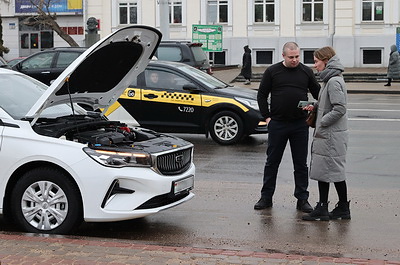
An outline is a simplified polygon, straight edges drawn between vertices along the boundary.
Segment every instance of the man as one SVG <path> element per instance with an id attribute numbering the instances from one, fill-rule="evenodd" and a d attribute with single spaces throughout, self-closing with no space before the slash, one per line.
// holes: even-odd
<path id="1" fill-rule="evenodd" d="M 257 97 L 260 110 L 268 125 L 268 139 L 267 158 L 264 170 L 263 186 L 261 190 L 261 199 L 254 205 L 254 209 L 258 210 L 272 207 L 273 203 L 272 198 L 275 191 L 278 169 L 287 143 L 289 140 L 293 161 L 295 186 L 294 195 L 297 199 L 296 209 L 309 213 L 313 210 L 308 201 L 308 171 L 307 162 L 309 130 L 306 121 L 306 112 L 297 106 L 300 101 L 308 101 L 308 90 L 316 100 L 317 99 L 320 87 L 312 70 L 308 67 L 300 63 L 300 47 L 294 42 L 288 42 L 283 47 L 282 55 L 284 60 L 267 68 L 260 84 Z M 270 107 L 267 100 L 270 95 Z"/>

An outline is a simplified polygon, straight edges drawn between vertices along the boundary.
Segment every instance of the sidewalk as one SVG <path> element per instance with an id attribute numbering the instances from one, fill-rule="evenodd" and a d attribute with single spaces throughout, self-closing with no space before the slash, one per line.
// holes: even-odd
<path id="1" fill-rule="evenodd" d="M 382 265 L 400 265 L 400 261 L 370 260 L 366 259 L 323 257 L 312 256 L 290 255 L 279 253 L 255 252 L 205 248 L 183 247 L 148 245 L 126 240 L 118 240 L 56 236 L 13 233 L 0 233 L 0 265 L 15 264 L 97 264 L 101 265 L 106 264 L 165 265 L 185 264 L 212 265 L 244 264 L 251 265 L 263 265 L 267 264 L 278 265 L 290 264 L 303 265 L 332 265 L 337 264 Z"/>
<path id="2" fill-rule="evenodd" d="M 388 87 L 384 86 L 385 82 L 384 80 L 381 82 L 368 83 L 366 82 L 346 82 L 347 89 L 349 94 L 355 93 L 376 94 L 400 94 L 400 83 L 396 82 L 392 82 L 392 86 Z M 258 89 L 259 85 L 259 82 L 252 82 L 251 85 L 245 85 L 240 82 L 231 82 L 240 74 L 240 68 L 230 68 L 232 69 L 220 70 L 214 71 L 214 76 L 223 81 L 229 84 L 237 86 L 246 87 L 253 89 Z M 349 68 L 345 70 L 348 72 L 358 73 L 362 72 L 369 73 L 383 73 L 387 70 L 384 68 Z M 263 72 L 266 68 L 253 67 L 253 73 L 258 73 Z"/>

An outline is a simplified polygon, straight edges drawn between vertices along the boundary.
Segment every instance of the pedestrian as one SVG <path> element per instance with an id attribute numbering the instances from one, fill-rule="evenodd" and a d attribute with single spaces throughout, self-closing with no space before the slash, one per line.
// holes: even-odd
<path id="1" fill-rule="evenodd" d="M 396 45 L 392 45 L 390 48 L 391 52 L 390 53 L 388 68 L 387 76 L 388 80 L 387 84 L 383 85 L 386 86 L 391 86 L 392 79 L 399 79 L 400 77 L 400 58 L 398 50 Z"/>
<path id="2" fill-rule="evenodd" d="M 313 209 L 308 201 L 309 194 L 308 190 L 308 171 L 307 162 L 308 146 L 309 128 L 306 122 L 306 112 L 298 107 L 299 101 L 308 101 L 308 93 L 309 91 L 316 100 L 318 95 L 320 87 L 312 70 L 300 62 L 300 47 L 294 42 L 288 42 L 283 47 L 282 55 L 284 60 L 267 68 L 263 75 L 259 88 L 257 98 L 261 114 L 268 124 L 268 138 L 267 157 L 264 170 L 263 185 L 261 191 L 261 197 L 254 207 L 257 210 L 272 207 L 273 203 L 272 198 L 275 192 L 278 169 L 287 143 L 289 140 L 294 168 L 294 180 L 295 184 L 294 195 L 297 199 L 296 208 L 304 212 L 311 212 Z M 270 107 L 267 101 L 270 96 Z"/>
<path id="3" fill-rule="evenodd" d="M 343 219 L 350 219 L 350 215 L 349 202 L 347 196 L 347 189 L 345 171 L 346 155 L 348 142 L 347 111 L 347 92 L 342 74 L 344 68 L 332 47 L 327 46 L 316 50 L 314 54 L 315 67 L 323 83 L 323 87 L 321 88 L 316 106 L 308 106 L 304 109 L 311 110 L 317 106 L 317 116 L 311 149 L 310 178 L 318 181 L 319 197 L 319 201 L 312 212 L 302 217 L 303 220 L 313 221 L 316 220 Z M 328 198 L 330 183 L 333 182 L 338 195 L 339 201 L 331 212 L 328 212 Z"/>
<path id="4" fill-rule="evenodd" d="M 242 48 L 244 48 L 244 52 L 242 60 L 242 65 L 241 74 L 245 79 L 244 85 L 251 85 L 252 67 L 251 50 L 247 45 Z"/>

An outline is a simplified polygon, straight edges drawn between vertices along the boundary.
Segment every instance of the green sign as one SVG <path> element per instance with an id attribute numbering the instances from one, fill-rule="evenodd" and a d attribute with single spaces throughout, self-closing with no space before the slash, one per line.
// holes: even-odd
<path id="1" fill-rule="evenodd" d="M 219 25 L 192 25 L 192 42 L 194 42 L 203 43 L 202 47 L 204 51 L 217 52 L 221 52 L 222 50 L 222 38 L 223 26 Z"/>

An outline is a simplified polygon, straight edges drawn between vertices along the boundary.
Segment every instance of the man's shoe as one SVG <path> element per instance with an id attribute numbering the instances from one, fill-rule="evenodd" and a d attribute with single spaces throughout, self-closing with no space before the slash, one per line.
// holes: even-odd
<path id="1" fill-rule="evenodd" d="M 301 210 L 302 212 L 309 213 L 313 211 L 313 207 L 309 204 L 308 200 L 298 200 L 297 203 L 296 208 L 297 210 Z"/>
<path id="2" fill-rule="evenodd" d="M 388 83 L 383 86 L 390 86 L 392 85 Z"/>
<path id="3" fill-rule="evenodd" d="M 264 198 L 260 198 L 260 200 L 254 205 L 254 209 L 257 210 L 265 209 L 268 208 L 272 207 L 272 200 Z"/>

